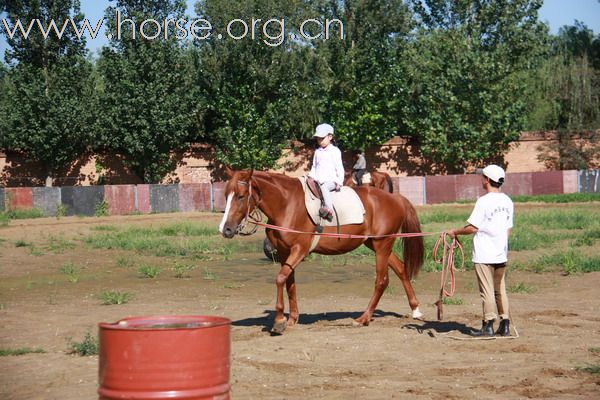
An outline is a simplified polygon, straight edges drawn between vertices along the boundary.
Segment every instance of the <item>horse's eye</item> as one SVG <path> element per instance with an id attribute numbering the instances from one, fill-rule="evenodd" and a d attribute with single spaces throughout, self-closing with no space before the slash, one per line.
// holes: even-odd
<path id="1" fill-rule="evenodd" d="M 245 196 L 243 195 L 239 195 L 235 197 L 238 199 L 236 200 L 243 200 Z"/>

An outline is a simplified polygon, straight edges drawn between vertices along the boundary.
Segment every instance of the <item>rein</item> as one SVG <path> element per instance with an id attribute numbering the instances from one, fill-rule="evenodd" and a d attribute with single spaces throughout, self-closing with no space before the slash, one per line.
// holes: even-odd
<path id="1" fill-rule="evenodd" d="M 443 301 L 444 297 L 450 297 L 454 295 L 455 289 L 455 273 L 456 269 L 455 264 L 455 257 L 454 253 L 455 249 L 460 250 L 461 258 L 461 268 L 464 267 L 464 249 L 457 237 L 452 238 L 452 240 L 448 242 L 448 234 L 443 232 L 437 240 L 433 249 L 433 256 L 434 262 L 441 264 L 442 269 L 439 300 L 435 304 L 437 307 L 437 317 L 440 322 L 443 318 Z M 450 278 L 450 291 L 445 290 L 448 278 Z M 443 250 L 441 257 L 438 256 L 438 252 L 441 246 Z"/>

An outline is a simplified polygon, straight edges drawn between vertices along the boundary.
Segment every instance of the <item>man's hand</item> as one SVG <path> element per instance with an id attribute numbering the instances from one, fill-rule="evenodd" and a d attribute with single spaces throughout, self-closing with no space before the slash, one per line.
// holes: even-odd
<path id="1" fill-rule="evenodd" d="M 454 239 L 457 236 L 455 231 L 456 230 L 452 229 L 445 232 L 445 233 Z"/>

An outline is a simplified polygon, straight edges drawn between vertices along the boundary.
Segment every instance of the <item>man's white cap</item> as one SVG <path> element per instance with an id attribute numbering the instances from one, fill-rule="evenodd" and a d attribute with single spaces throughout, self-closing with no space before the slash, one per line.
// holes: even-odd
<path id="1" fill-rule="evenodd" d="M 497 183 L 503 183 L 505 178 L 505 173 L 504 169 L 496 165 L 493 165 L 493 164 L 486 167 L 482 170 L 483 175 L 487 177 L 493 181 Z"/>
<path id="2" fill-rule="evenodd" d="M 316 127 L 315 133 L 313 137 L 323 138 L 330 134 L 334 135 L 334 129 L 331 125 L 324 123 L 326 124 L 321 124 Z"/>

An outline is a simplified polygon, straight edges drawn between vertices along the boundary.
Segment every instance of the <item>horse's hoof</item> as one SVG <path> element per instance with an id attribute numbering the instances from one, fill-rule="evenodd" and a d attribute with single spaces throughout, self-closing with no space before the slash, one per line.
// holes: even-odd
<path id="1" fill-rule="evenodd" d="M 287 321 L 285 320 L 283 320 L 278 322 L 276 321 L 273 326 L 271 332 L 274 335 L 282 335 L 284 332 L 287 326 Z"/>
<path id="2" fill-rule="evenodd" d="M 412 318 L 415 319 L 419 320 L 423 320 L 424 314 L 420 311 L 418 307 L 412 311 Z"/>
<path id="3" fill-rule="evenodd" d="M 368 326 L 368 322 L 365 322 L 358 320 L 353 319 L 352 322 L 352 326 L 355 327 L 359 327 Z"/>

